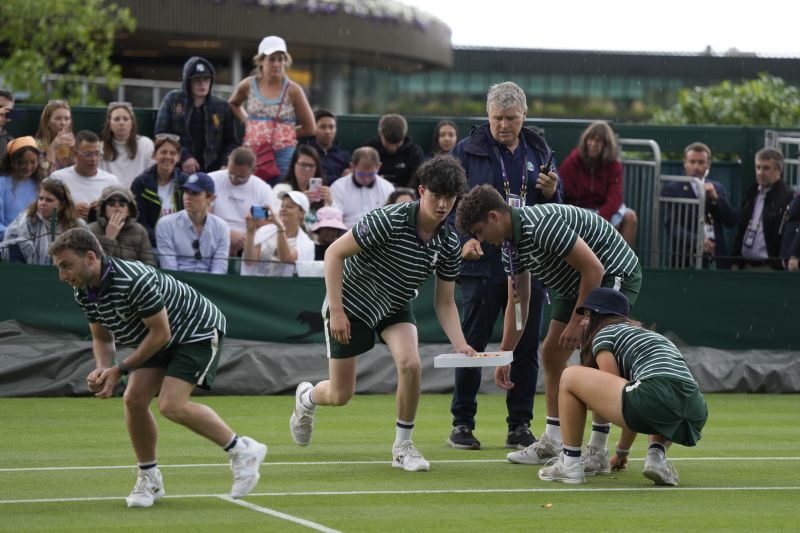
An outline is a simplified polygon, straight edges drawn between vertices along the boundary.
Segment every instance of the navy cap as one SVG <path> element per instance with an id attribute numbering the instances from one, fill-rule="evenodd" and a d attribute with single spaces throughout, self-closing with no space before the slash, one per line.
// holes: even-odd
<path id="1" fill-rule="evenodd" d="M 630 305 L 626 296 L 620 292 L 610 288 L 600 287 L 594 289 L 586 299 L 581 307 L 577 309 L 578 314 L 583 314 L 587 309 L 595 313 L 603 315 L 615 315 L 625 317 L 629 317 Z"/>
<path id="2" fill-rule="evenodd" d="M 212 178 L 207 173 L 198 172 L 189 176 L 180 188 L 187 189 L 197 192 L 207 192 L 211 194 L 215 194 L 215 184 Z"/>

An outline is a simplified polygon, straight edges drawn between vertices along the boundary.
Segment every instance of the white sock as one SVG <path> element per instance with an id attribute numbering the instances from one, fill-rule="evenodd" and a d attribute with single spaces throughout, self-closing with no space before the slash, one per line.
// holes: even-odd
<path id="1" fill-rule="evenodd" d="M 301 403 L 306 409 L 313 409 L 316 405 L 314 402 L 312 397 L 313 387 L 312 388 L 303 393 L 300 397 Z"/>
<path id="2" fill-rule="evenodd" d="M 581 446 L 575 447 L 563 445 L 562 447 L 563 451 L 562 457 L 563 457 L 564 464 L 568 467 L 580 462 L 581 454 Z"/>
<path id="3" fill-rule="evenodd" d="M 546 419 L 546 426 L 545 433 L 550 439 L 560 443 L 561 441 L 560 418 L 547 416 Z"/>
<path id="4" fill-rule="evenodd" d="M 588 445 L 600 449 L 607 449 L 611 423 L 603 424 L 592 423 L 592 431 Z"/>
<path id="5" fill-rule="evenodd" d="M 403 442 L 412 440 L 412 434 L 414 425 L 414 421 L 402 421 L 398 419 L 396 422 L 396 435 L 395 444 L 399 444 Z"/>

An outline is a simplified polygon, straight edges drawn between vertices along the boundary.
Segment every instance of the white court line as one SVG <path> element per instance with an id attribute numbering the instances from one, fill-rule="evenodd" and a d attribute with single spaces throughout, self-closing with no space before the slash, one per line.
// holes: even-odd
<path id="1" fill-rule="evenodd" d="M 589 492 L 597 493 L 602 492 L 680 492 L 691 491 L 695 492 L 738 491 L 800 491 L 800 486 L 776 486 L 772 487 L 760 486 L 682 487 L 658 487 L 654 486 L 609 488 L 582 486 L 583 487 L 529 488 L 511 489 L 507 488 L 489 489 L 437 489 L 338 491 L 281 492 L 250 493 L 248 497 L 341 496 L 380 495 L 453 494 L 525 493 Z M 123 496 L 111 497 L 96 497 L 50 498 L 0 500 L 0 505 L 13 504 L 60 503 L 106 501 L 114 500 L 119 501 L 123 500 Z M 184 495 L 166 495 L 161 499 L 212 498 L 220 498 L 225 499 L 228 495 L 212 494 L 188 494 Z"/>
<path id="2" fill-rule="evenodd" d="M 64 466 L 17 468 L 0 468 L 0 473 L 15 472 L 60 471 L 73 470 L 77 471 L 86 470 L 101 470 L 134 469 L 136 465 L 108 465 L 106 466 Z M 388 464 L 391 460 L 386 460 L 342 461 L 299 461 L 265 462 L 263 466 L 326 466 Z M 676 462 L 693 461 L 798 461 L 800 457 L 687 457 L 681 458 L 669 457 L 670 461 Z M 159 469 L 184 468 L 230 467 L 228 463 L 203 463 L 199 464 L 159 464 Z M 472 463 L 510 463 L 505 459 L 465 459 L 463 460 L 433 460 L 428 462 L 433 464 Z M 629 458 L 629 462 L 642 461 L 645 458 Z"/>
<path id="3" fill-rule="evenodd" d="M 339 531 L 311 521 L 290 515 L 271 509 L 253 504 L 242 500 L 238 500 L 229 496 L 219 495 L 218 498 L 254 511 L 292 522 L 325 533 L 342 533 Z"/>

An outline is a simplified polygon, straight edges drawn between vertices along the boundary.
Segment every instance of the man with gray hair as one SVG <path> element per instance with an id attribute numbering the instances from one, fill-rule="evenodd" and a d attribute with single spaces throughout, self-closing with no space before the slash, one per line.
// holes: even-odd
<path id="1" fill-rule="evenodd" d="M 252 179 L 257 157 L 249 147 L 237 147 L 230 153 L 227 168 L 209 173 L 215 184 L 216 195 L 212 212 L 226 222 L 230 229 L 230 246 L 229 257 L 240 256 L 244 246 L 246 235 L 246 228 L 245 219 L 252 205 L 271 208 L 277 201 L 270 185 L 258 178 Z"/>
<path id="2" fill-rule="evenodd" d="M 542 136 L 523 125 L 527 112 L 526 96 L 520 87 L 511 81 L 490 86 L 487 96 L 488 124 L 473 127 L 468 137 L 460 141 L 450 154 L 459 159 L 466 172 L 470 188 L 483 184 L 490 184 L 510 203 L 519 206 L 562 201 L 552 151 Z M 504 312 L 507 304 L 507 276 L 503 266 L 501 248 L 487 243 L 481 243 L 471 235 L 462 235 L 462 263 L 460 281 L 464 314 L 462 324 L 468 343 L 479 351 L 485 350 L 498 316 Z M 538 280 L 533 280 L 527 323 L 510 366 L 499 367 L 495 373 L 495 382 L 507 391 L 508 427 L 506 447 L 522 450 L 536 442 L 530 430 L 538 371 L 538 343 L 545 289 Z M 480 449 L 480 442 L 473 434 L 481 376 L 480 368 L 458 368 L 455 373 L 455 387 L 451 407 L 454 427 L 447 441 L 451 447 L 463 449 Z"/>
<path id="3" fill-rule="evenodd" d="M 780 256 L 781 240 L 781 226 L 785 213 L 794 193 L 782 178 L 783 164 L 783 154 L 774 148 L 763 148 L 755 154 L 756 183 L 748 189 L 742 204 L 741 215 L 733 249 L 734 261 L 733 269 L 784 270 Z"/>

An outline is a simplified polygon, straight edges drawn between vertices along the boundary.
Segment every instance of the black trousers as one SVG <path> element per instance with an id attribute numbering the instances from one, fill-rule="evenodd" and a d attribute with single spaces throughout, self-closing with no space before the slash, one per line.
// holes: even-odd
<path id="1" fill-rule="evenodd" d="M 508 415 L 506 419 L 509 429 L 531 422 L 533 415 L 533 403 L 538 374 L 538 345 L 545 293 L 542 283 L 532 277 L 531 282 L 531 294 L 528 317 L 524 332 L 516 349 L 510 371 L 510 378 L 515 386 L 505 394 Z M 467 342 L 478 351 L 485 350 L 498 316 L 504 314 L 508 294 L 507 283 L 493 283 L 484 278 L 462 277 L 460 283 L 464 316 L 462 326 Z M 451 406 L 453 425 L 464 425 L 474 429 L 477 409 L 477 396 L 481 381 L 481 368 L 456 368 L 455 373 L 455 385 Z"/>

